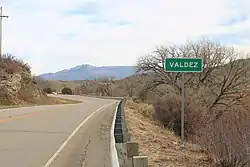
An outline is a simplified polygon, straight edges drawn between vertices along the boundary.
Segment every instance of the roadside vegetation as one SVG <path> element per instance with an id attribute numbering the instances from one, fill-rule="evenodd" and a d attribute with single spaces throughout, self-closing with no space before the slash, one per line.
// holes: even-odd
<path id="1" fill-rule="evenodd" d="M 48 88 L 44 88 L 43 91 L 48 94 L 52 94 L 54 92 L 49 86 Z"/>
<path id="2" fill-rule="evenodd" d="M 69 87 L 65 87 L 61 90 L 62 94 L 68 95 L 72 95 L 73 93 L 72 89 L 69 88 Z"/>

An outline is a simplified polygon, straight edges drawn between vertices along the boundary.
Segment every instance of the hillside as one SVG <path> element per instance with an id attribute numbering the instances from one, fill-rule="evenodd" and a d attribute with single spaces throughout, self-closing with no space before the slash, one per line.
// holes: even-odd
<path id="1" fill-rule="evenodd" d="M 46 96 L 41 90 L 37 88 L 36 83 L 31 74 L 30 67 L 26 64 L 20 60 L 18 60 L 14 57 L 10 55 L 4 55 L 0 57 L 0 105 L 9 105 L 18 104 L 29 103 L 38 99 L 40 99 Z"/>
<path id="2" fill-rule="evenodd" d="M 69 100 L 47 96 L 39 87 L 38 83 L 44 82 L 40 78 L 31 76 L 31 71 L 29 65 L 11 55 L 4 55 L 0 57 L 0 108 L 18 107 L 34 105 L 46 105 L 61 104 L 78 103 L 78 101 Z"/>
<path id="3" fill-rule="evenodd" d="M 47 73 L 40 75 L 40 77 L 46 80 L 62 80 L 66 81 L 81 80 L 91 80 L 105 76 L 109 77 L 113 77 L 117 79 L 121 79 L 132 75 L 136 72 L 136 67 L 134 66 L 107 66 L 99 67 L 88 65 L 81 65 L 68 69 L 63 70 L 55 73 Z"/>

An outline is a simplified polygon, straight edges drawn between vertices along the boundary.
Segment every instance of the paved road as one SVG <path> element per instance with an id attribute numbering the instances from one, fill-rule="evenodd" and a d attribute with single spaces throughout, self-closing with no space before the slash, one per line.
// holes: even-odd
<path id="1" fill-rule="evenodd" d="M 83 103 L 77 104 L 62 105 L 29 107 L 12 109 L 6 109 L 0 110 L 0 167 L 83 167 L 110 167 L 109 156 L 109 131 L 117 102 L 115 100 L 103 99 L 97 99 L 86 97 L 76 96 L 72 96 L 71 99 L 75 99 L 83 101 Z"/>

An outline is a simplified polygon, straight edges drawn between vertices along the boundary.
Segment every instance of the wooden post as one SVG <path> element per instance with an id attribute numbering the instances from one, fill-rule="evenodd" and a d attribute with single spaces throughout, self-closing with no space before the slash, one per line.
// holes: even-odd
<path id="1" fill-rule="evenodd" d="M 148 167 L 148 157 L 146 156 L 134 156 L 133 159 L 133 167 Z"/>
<path id="2" fill-rule="evenodd" d="M 134 156 L 138 156 L 139 154 L 139 146 L 137 142 L 127 142 L 127 158 L 132 158 Z"/>

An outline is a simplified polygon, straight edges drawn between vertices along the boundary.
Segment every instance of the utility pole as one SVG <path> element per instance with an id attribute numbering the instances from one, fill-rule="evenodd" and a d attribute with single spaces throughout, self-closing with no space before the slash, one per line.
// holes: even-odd
<path id="1" fill-rule="evenodd" d="M 0 56 L 2 56 L 2 24 L 3 18 L 7 18 L 10 16 L 7 16 L 3 15 L 3 9 L 4 8 L 0 7 Z"/>

